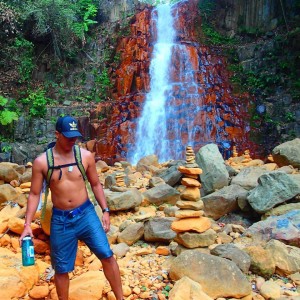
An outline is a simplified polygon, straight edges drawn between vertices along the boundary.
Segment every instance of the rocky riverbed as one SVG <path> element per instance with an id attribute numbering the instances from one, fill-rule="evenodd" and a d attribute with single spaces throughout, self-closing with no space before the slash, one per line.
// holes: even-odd
<path id="1" fill-rule="evenodd" d="M 109 166 L 103 161 L 97 161 L 97 171 L 104 188 L 108 204 L 111 210 L 111 228 L 108 237 L 120 268 L 125 299 L 171 299 L 175 300 L 238 299 L 250 300 L 277 299 L 300 300 L 300 292 L 300 138 L 276 147 L 266 160 L 252 158 L 246 149 L 239 153 L 235 148 L 232 157 L 225 161 L 214 143 L 204 146 L 196 154 L 191 147 L 186 147 L 186 160 L 159 163 L 155 155 L 144 156 L 135 167 L 124 161 Z M 0 163 L 0 266 L 0 299 L 57 299 L 53 278 L 54 274 L 50 264 L 49 227 L 52 205 L 51 200 L 47 205 L 46 218 L 41 222 L 39 210 L 32 224 L 34 239 L 36 265 L 23 268 L 18 238 L 23 229 L 27 197 L 31 183 L 31 164 L 21 165 L 10 163 Z M 84 244 L 79 243 L 75 270 L 70 275 L 70 299 L 115 299 L 103 273 L 101 263 Z M 96 207 L 100 217 L 102 212 Z"/>

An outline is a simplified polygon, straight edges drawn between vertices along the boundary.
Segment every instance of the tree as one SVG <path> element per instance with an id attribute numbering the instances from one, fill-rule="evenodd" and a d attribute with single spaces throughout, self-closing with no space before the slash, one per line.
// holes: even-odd
<path id="1" fill-rule="evenodd" d="M 86 35 L 91 25 L 98 23 L 93 19 L 96 17 L 99 3 L 94 0 L 25 0 L 21 1 L 17 0 L 6 0 L 4 4 L 13 8 L 19 14 L 25 37 L 34 40 L 49 42 L 56 57 L 63 59 L 77 52 L 77 51 L 80 46 L 85 44 L 86 39 Z"/>

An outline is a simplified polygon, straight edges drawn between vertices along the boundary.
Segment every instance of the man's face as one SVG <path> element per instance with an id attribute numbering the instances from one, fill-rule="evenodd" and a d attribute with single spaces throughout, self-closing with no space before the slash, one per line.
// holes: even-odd
<path id="1" fill-rule="evenodd" d="M 68 138 L 66 137 L 61 133 L 56 131 L 57 142 L 58 142 L 63 149 L 68 150 L 72 149 L 76 142 L 77 138 L 77 137 L 72 138 Z"/>

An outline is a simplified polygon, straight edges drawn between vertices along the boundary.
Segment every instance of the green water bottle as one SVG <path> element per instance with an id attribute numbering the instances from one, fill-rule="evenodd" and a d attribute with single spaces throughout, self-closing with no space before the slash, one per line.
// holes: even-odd
<path id="1" fill-rule="evenodd" d="M 29 266 L 34 265 L 35 261 L 34 256 L 34 246 L 31 237 L 28 235 L 23 238 L 22 245 L 22 262 L 23 266 Z"/>

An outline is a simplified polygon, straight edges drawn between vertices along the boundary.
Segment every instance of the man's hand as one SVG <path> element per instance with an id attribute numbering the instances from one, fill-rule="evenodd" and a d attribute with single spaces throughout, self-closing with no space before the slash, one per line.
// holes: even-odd
<path id="1" fill-rule="evenodd" d="M 20 248 L 22 246 L 22 242 L 24 237 L 29 235 L 32 239 L 34 237 L 30 225 L 25 225 L 24 229 L 19 239 Z"/>
<path id="2" fill-rule="evenodd" d="M 103 215 L 102 220 L 104 231 L 107 233 L 110 229 L 110 217 L 108 212 L 104 212 Z"/>

